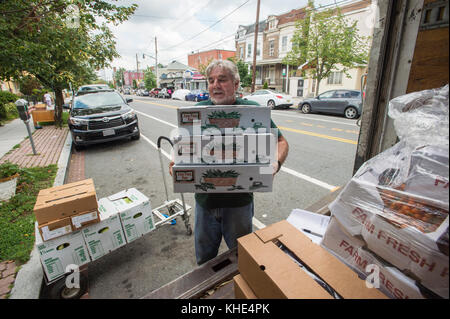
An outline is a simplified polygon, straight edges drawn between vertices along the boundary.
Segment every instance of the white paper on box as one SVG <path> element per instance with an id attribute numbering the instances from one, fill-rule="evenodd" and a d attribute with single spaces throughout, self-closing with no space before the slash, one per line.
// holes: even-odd
<path id="1" fill-rule="evenodd" d="M 408 277 L 396 268 L 385 263 L 370 252 L 363 248 L 366 242 L 356 237 L 351 237 L 344 229 L 335 218 L 331 219 L 322 241 L 320 245 L 329 251 L 356 272 L 361 278 L 365 279 L 369 274 L 367 266 L 374 266 L 378 267 L 379 275 L 378 281 L 380 290 L 392 299 L 422 299 L 424 298 L 414 280 Z"/>
<path id="2" fill-rule="evenodd" d="M 97 213 L 97 211 L 92 211 L 94 212 L 91 212 L 80 215 L 75 216 L 71 218 L 73 225 L 77 228 L 81 228 L 83 223 L 90 222 L 88 221 L 96 220 L 98 216 Z"/>
<path id="3" fill-rule="evenodd" d="M 49 240 L 44 242 L 42 239 L 38 230 L 38 225 L 36 221 L 35 226 L 35 232 L 36 240 L 35 244 L 39 252 L 42 265 L 47 278 L 50 281 L 57 279 L 65 274 L 67 266 L 72 265 L 76 265 L 79 267 L 90 262 L 89 254 L 82 235 L 81 231 L 72 232 L 64 236 Z"/>
<path id="4" fill-rule="evenodd" d="M 312 240 L 315 244 L 320 244 L 323 236 L 327 228 L 330 217 L 323 215 L 299 209 L 294 209 L 290 214 L 287 219 L 288 222 L 301 231 Z"/>
<path id="5" fill-rule="evenodd" d="M 150 201 L 146 196 L 134 188 L 128 189 L 107 197 L 119 214 L 126 240 L 129 243 L 155 229 L 155 226 Z"/>
<path id="6" fill-rule="evenodd" d="M 109 200 L 105 198 L 99 199 L 99 210 L 100 222 L 92 225 L 87 226 L 82 230 L 84 238 L 92 260 L 96 260 L 105 255 L 126 244 L 125 238 L 119 216 L 118 212 Z"/>
<path id="7" fill-rule="evenodd" d="M 45 226 L 41 228 L 42 233 L 44 241 L 45 241 L 62 236 L 68 234 L 72 232 L 72 228 L 71 225 L 67 225 L 53 230 L 50 230 L 48 226 Z"/>
<path id="8" fill-rule="evenodd" d="M 187 193 L 185 192 L 200 193 L 231 193 L 254 192 L 271 192 L 273 180 L 273 166 L 270 164 L 236 164 L 232 165 L 173 165 L 173 174 L 174 192 Z"/>

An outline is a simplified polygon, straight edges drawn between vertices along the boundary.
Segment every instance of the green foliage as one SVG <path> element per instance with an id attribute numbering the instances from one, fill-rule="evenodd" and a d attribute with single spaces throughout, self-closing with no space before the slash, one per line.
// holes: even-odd
<path id="1" fill-rule="evenodd" d="M 352 23 L 344 17 L 340 10 L 334 10 L 330 9 L 323 11 L 315 11 L 313 1 L 309 1 L 304 18 L 296 22 L 296 28 L 292 40 L 292 49 L 283 60 L 282 62 L 290 65 L 299 66 L 307 63 L 311 71 L 312 77 L 317 80 L 316 93 L 319 91 L 319 84 L 322 79 L 326 78 L 334 71 L 342 71 L 349 77 L 348 70 L 357 66 L 366 65 L 368 60 L 369 52 L 369 38 L 360 36 L 356 25 L 356 21 Z"/>
<path id="2" fill-rule="evenodd" d="M 20 168 L 17 164 L 9 163 L 11 162 L 7 162 L 0 165 L 0 179 L 10 177 L 20 172 Z"/>
<path id="3" fill-rule="evenodd" d="M 248 64 L 240 60 L 238 60 L 236 64 L 237 67 L 239 72 L 241 85 L 243 87 L 250 87 L 252 83 L 252 75 L 253 74 L 249 73 L 248 66 Z"/>
<path id="4" fill-rule="evenodd" d="M 124 76 L 125 68 L 120 68 L 115 72 L 114 76 L 116 83 L 117 86 L 120 87 L 124 86 L 125 84 Z"/>
<path id="5" fill-rule="evenodd" d="M 33 211 L 38 192 L 42 189 L 50 188 L 53 184 L 57 169 L 57 165 L 54 164 L 46 167 L 24 168 L 19 168 L 18 171 L 20 175 L 17 184 L 16 195 L 7 201 L 0 202 L 0 261 L 14 260 L 18 263 L 24 263 L 28 261 L 35 242 L 34 229 L 35 218 Z"/>
<path id="6" fill-rule="evenodd" d="M 267 81 L 264 81 L 263 88 L 264 89 L 268 89 L 268 85 Z"/>
<path id="7" fill-rule="evenodd" d="M 19 97 L 16 95 L 7 91 L 0 91 L 0 121 L 8 120 L 13 119 L 18 117 L 18 114 L 17 109 L 14 103 Z"/>
<path id="8" fill-rule="evenodd" d="M 156 82 L 156 76 L 149 67 L 144 72 L 144 81 L 145 87 L 147 90 L 151 90 L 152 88 L 156 87 L 157 80 Z"/>
<path id="9" fill-rule="evenodd" d="M 203 178 L 235 178 L 239 176 L 239 175 L 240 174 L 233 170 L 230 170 L 222 172 L 221 170 L 217 169 L 213 170 L 208 170 L 204 173 L 202 175 Z"/>
<path id="10" fill-rule="evenodd" d="M 238 119 L 242 116 L 241 115 L 240 113 L 235 111 L 233 112 L 218 111 L 215 111 L 208 115 L 209 120 L 210 119 L 216 118 L 233 119 Z"/>
<path id="11" fill-rule="evenodd" d="M 22 93 L 25 95 L 29 96 L 33 95 L 33 90 L 37 89 L 41 89 L 42 87 L 41 83 L 34 77 L 29 75 L 25 75 L 27 76 L 23 76 L 19 79 L 20 91 Z"/>
<path id="12" fill-rule="evenodd" d="M 77 10 L 76 14 L 66 9 L 75 2 L 71 0 L 63 0 L 43 1 L 32 0 L 28 1 L 3 1 L 0 10 L 0 62 L 0 79 L 19 79 L 26 72 L 36 77 L 44 87 L 50 87 L 55 94 L 57 126 L 60 122 L 63 101 L 62 90 L 69 87 L 69 83 L 77 87 L 96 78 L 94 70 L 108 67 L 113 59 L 119 57 L 114 36 L 109 28 L 108 24 L 118 25 L 127 19 L 138 7 L 134 4 L 128 7 L 115 5 L 109 1 L 91 0 L 75 1 Z"/>

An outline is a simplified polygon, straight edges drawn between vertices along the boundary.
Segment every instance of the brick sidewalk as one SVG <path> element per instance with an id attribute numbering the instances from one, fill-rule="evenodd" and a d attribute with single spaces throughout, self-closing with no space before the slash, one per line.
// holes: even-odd
<path id="1" fill-rule="evenodd" d="M 0 299 L 7 299 L 8 295 L 10 292 L 13 284 L 15 280 L 16 272 L 16 266 L 14 262 L 12 261 L 8 261 L 0 263 Z"/>
<path id="2" fill-rule="evenodd" d="M 34 156 L 29 137 L 21 142 L 19 147 L 12 150 L 0 159 L 0 164 L 8 161 L 12 163 L 17 164 L 21 167 L 44 167 L 53 164 L 57 164 L 69 130 L 66 126 L 60 129 L 53 126 L 45 126 L 41 129 L 36 130 L 32 136 L 34 145 L 35 145 L 36 154 Z"/>

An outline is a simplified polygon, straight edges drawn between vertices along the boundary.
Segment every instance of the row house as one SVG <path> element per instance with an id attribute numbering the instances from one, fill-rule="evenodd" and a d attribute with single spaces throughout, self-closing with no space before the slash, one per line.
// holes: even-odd
<path id="1" fill-rule="evenodd" d="M 296 29 L 296 21 L 305 17 L 305 8 L 299 8 L 280 15 L 270 15 L 263 22 L 259 22 L 258 28 L 255 87 L 259 89 L 266 83 L 270 89 L 287 93 L 293 96 L 305 97 L 314 95 L 315 89 L 315 81 L 308 75 L 302 78 L 297 66 L 289 66 L 282 62 L 292 47 L 291 41 Z M 371 36 L 373 32 L 374 18 L 374 7 L 371 0 L 361 0 L 352 2 L 340 7 L 342 13 L 351 21 L 356 21 L 361 36 Z M 361 76 L 366 70 L 366 66 L 357 66 L 349 71 L 352 79 L 347 79 L 343 73 L 337 70 L 331 74 L 329 78 L 321 81 L 319 93 L 332 89 L 360 89 Z M 239 26 L 235 38 L 237 58 L 247 63 L 251 67 L 253 63 L 253 52 L 255 28 L 255 24 L 248 26 Z"/>

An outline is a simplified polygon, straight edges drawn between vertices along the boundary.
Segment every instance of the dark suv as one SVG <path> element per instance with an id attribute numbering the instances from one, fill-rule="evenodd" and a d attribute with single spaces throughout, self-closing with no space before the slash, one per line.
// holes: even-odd
<path id="1" fill-rule="evenodd" d="M 124 99 L 119 93 L 114 90 L 101 90 L 97 91 L 89 91 L 85 93 L 80 92 L 74 98 L 70 112 L 69 123 L 69 127 L 75 149 L 79 150 L 81 146 L 111 141 L 120 139 L 129 138 L 136 140 L 140 138 L 140 133 L 137 116 L 134 110 L 128 104 L 133 99 Z"/>

